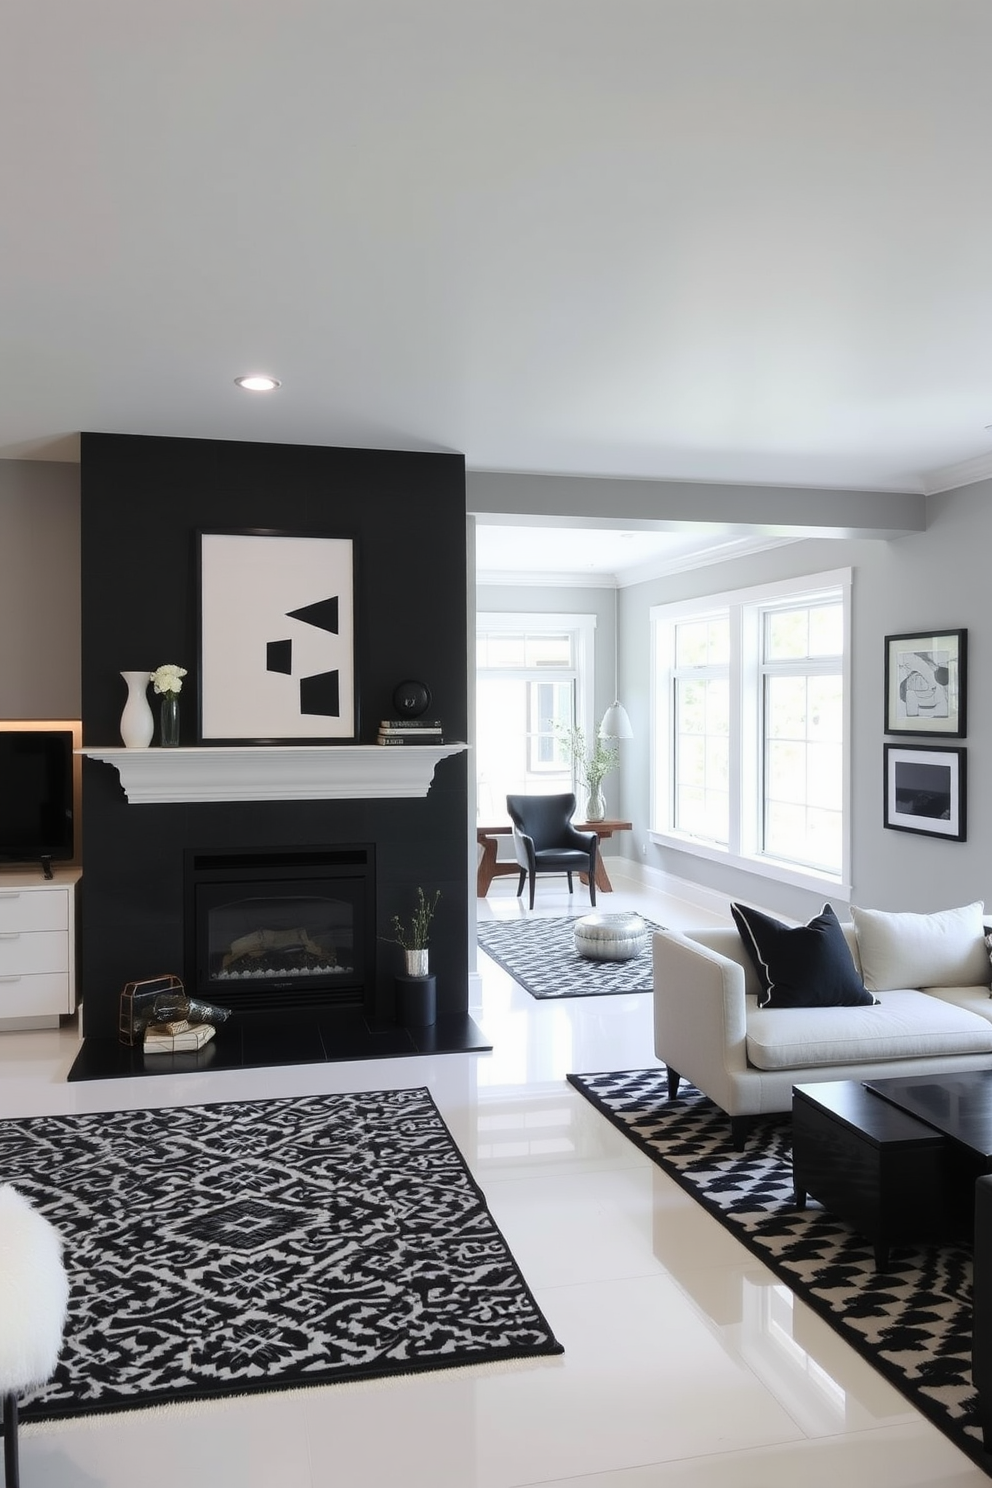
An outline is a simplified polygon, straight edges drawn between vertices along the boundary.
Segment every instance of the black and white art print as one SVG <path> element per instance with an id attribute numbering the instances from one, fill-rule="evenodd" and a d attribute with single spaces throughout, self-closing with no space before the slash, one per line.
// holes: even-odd
<path id="1" fill-rule="evenodd" d="M 910 633 L 885 637 L 885 733 L 966 737 L 966 673 L 967 631 L 962 629 L 935 633 Z"/>
<path id="2" fill-rule="evenodd" d="M 239 531 L 198 532 L 199 603 L 199 714 L 201 743 L 273 743 L 355 739 L 358 731 L 355 644 L 355 546 L 351 538 L 303 534 Z"/>
<path id="3" fill-rule="evenodd" d="M 966 839 L 965 793 L 966 777 L 966 749 L 958 747 L 939 747 L 905 746 L 886 744 L 884 748 L 884 827 L 962 841 Z"/>

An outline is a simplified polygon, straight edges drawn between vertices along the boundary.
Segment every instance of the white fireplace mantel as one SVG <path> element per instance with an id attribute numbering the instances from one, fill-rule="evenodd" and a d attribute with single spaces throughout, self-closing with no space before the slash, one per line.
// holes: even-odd
<path id="1" fill-rule="evenodd" d="M 127 800 L 132 804 L 335 799 L 372 799 L 426 797 L 438 762 L 469 747 L 463 743 L 390 747 L 377 745 L 184 747 L 170 748 L 87 748 L 77 752 L 117 769 Z"/>

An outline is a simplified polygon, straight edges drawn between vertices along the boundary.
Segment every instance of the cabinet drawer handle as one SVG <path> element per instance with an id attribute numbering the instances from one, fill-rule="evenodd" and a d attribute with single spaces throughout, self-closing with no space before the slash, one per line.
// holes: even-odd
<path id="1" fill-rule="evenodd" d="M 0 900 L 12 899 L 19 899 L 21 895 L 20 891 L 0 891 Z"/>
<path id="2" fill-rule="evenodd" d="M 18 982 L 23 978 L 19 975 L 2 975 L 0 978 L 0 983 Z"/>
<path id="3" fill-rule="evenodd" d="M 21 932 L 12 931 L 10 932 L 0 932 L 0 940 L 12 940 L 20 938 Z"/>

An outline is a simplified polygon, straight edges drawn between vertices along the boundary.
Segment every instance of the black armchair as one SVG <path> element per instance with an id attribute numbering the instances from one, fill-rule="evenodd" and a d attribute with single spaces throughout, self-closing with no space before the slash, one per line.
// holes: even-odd
<path id="1" fill-rule="evenodd" d="M 577 802 L 574 793 L 558 795 L 507 795 L 507 808 L 513 827 L 513 843 L 520 876 L 517 895 L 521 896 L 525 882 L 529 880 L 529 908 L 534 909 L 536 875 L 540 873 L 563 873 L 567 874 L 569 894 L 573 892 L 573 872 L 587 873 L 591 906 L 597 904 L 595 879 L 598 838 L 594 832 L 580 832 L 571 823 Z"/>

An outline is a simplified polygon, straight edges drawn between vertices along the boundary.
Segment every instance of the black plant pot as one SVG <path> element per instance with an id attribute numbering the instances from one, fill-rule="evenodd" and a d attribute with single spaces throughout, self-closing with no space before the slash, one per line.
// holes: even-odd
<path id="1" fill-rule="evenodd" d="M 408 1027 L 430 1026 L 436 1022 L 436 979 L 434 975 L 419 976 L 397 976 L 395 980 L 397 1021 L 401 1026 Z"/>

